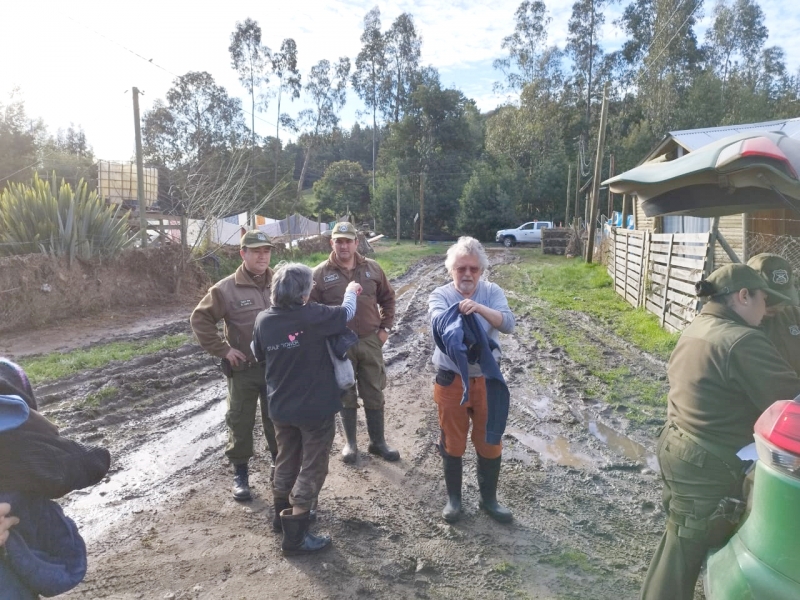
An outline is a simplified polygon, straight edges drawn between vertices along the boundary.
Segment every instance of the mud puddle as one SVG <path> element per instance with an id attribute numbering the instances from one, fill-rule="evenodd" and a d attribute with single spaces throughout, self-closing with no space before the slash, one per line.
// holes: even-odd
<path id="1" fill-rule="evenodd" d="M 143 511 L 162 501 L 177 489 L 168 484 L 175 476 L 212 454 L 216 454 L 224 444 L 225 434 L 223 426 L 225 411 L 224 396 L 220 396 L 220 388 L 215 387 L 197 393 L 197 398 L 173 406 L 155 416 L 128 424 L 133 430 L 161 432 L 132 451 L 115 453 L 111 472 L 105 480 L 85 493 L 78 492 L 71 495 L 66 505 L 70 513 L 80 525 L 81 533 L 88 542 L 101 537 L 107 529 L 120 520 Z"/>

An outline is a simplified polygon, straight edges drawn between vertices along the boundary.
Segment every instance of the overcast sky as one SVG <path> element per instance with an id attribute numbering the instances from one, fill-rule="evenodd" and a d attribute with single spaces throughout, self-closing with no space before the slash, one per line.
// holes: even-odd
<path id="1" fill-rule="evenodd" d="M 207 71 L 233 95 L 244 96 L 235 72 L 231 69 L 228 48 L 236 22 L 251 17 L 261 25 L 264 44 L 278 50 L 283 39 L 291 36 L 297 43 L 300 69 L 304 75 L 319 59 L 358 55 L 364 15 L 377 3 L 373 0 L 300 0 L 293 2 L 234 0 L 210 3 L 182 0 L 139 0 L 127 3 L 70 0 L 31 2 L 5 0 L 0 38 L 0 102 L 6 102 L 11 88 L 19 86 L 29 117 L 41 117 L 52 132 L 74 123 L 83 127 L 98 159 L 127 160 L 133 156 L 134 146 L 131 87 L 136 86 L 145 93 L 141 100 L 142 114 L 156 98 L 163 98 L 175 77 L 192 70 Z M 411 12 L 422 40 L 422 61 L 439 69 L 443 84 L 459 88 L 485 111 L 495 107 L 502 99 L 492 94 L 492 85 L 500 76 L 491 66 L 493 60 L 502 56 L 501 39 L 513 31 L 514 13 L 520 0 L 395 0 L 379 3 L 384 31 L 401 12 Z M 769 45 L 779 45 L 786 51 L 788 67 L 794 73 L 800 64 L 800 12 L 790 0 L 761 0 L 770 34 Z M 547 5 L 552 19 L 549 42 L 564 46 L 573 0 L 548 0 Z M 605 51 L 618 49 L 624 38 L 611 22 L 622 8 L 617 4 L 608 16 L 601 43 Z M 260 135 L 274 134 L 275 106 L 270 106 L 255 123 Z M 343 126 L 351 125 L 361 104 L 352 94 L 343 115 Z M 283 103 L 283 112 L 296 113 L 300 105 Z M 710 19 L 701 19 L 698 38 Z M 707 0 L 706 14 L 714 4 Z"/>

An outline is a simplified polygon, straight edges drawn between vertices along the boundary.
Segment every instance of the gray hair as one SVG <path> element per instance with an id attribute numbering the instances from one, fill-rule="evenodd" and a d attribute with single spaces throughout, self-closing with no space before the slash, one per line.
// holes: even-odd
<path id="1" fill-rule="evenodd" d="M 304 298 L 310 295 L 313 282 L 312 270 L 306 265 L 299 263 L 281 263 L 277 267 L 272 279 L 271 290 L 271 299 L 272 305 L 282 308 L 289 308 L 296 305 L 302 305 Z"/>
<path id="2" fill-rule="evenodd" d="M 451 246 L 447 251 L 447 256 L 445 262 L 445 266 L 448 272 L 452 272 L 454 266 L 456 261 L 459 257 L 472 255 L 477 257 L 482 271 L 485 271 L 488 267 L 488 258 L 484 248 L 478 240 L 469 236 L 463 236 L 458 239 L 457 243 Z"/>

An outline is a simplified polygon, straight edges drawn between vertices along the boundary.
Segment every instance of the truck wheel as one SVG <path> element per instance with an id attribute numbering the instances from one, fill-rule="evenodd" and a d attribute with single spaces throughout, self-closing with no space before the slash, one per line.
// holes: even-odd
<path id="1" fill-rule="evenodd" d="M 513 247 L 516 243 L 516 241 L 514 237 L 510 236 L 506 236 L 503 240 L 503 242 L 504 246 L 508 248 Z"/>

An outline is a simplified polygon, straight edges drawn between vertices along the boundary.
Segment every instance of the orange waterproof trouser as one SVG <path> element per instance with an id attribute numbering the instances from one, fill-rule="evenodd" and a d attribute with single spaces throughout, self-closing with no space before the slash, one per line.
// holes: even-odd
<path id="1" fill-rule="evenodd" d="M 437 404 L 440 429 L 440 448 L 452 457 L 462 457 L 465 451 L 470 419 L 472 420 L 472 441 L 476 451 L 481 457 L 493 459 L 502 455 L 502 444 L 492 445 L 485 442 L 487 418 L 487 397 L 484 377 L 469 378 L 468 401 L 461 406 L 462 393 L 462 379 L 457 373 L 452 383 L 446 386 L 434 383 L 434 400 Z"/>

